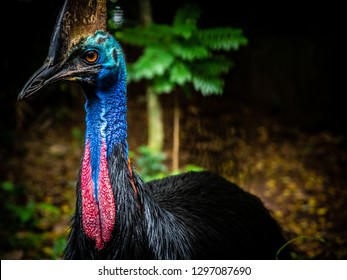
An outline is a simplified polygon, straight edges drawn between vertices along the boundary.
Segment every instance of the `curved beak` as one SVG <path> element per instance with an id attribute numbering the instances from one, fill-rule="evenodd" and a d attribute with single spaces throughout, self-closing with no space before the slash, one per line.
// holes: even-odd
<path id="1" fill-rule="evenodd" d="M 97 30 L 102 29 L 106 30 L 106 21 L 107 17 L 106 4 L 106 0 L 65 0 L 64 4 L 58 16 L 57 21 L 52 36 L 47 58 L 43 65 L 32 75 L 18 95 L 18 99 L 21 100 L 32 95 L 40 90 L 53 83 L 60 80 L 76 80 L 77 69 L 66 65 L 67 55 L 76 44 L 82 39 L 93 33 Z"/>
<path id="2" fill-rule="evenodd" d="M 34 94 L 40 90 L 55 82 L 56 81 L 63 79 L 64 77 L 60 71 L 61 67 L 60 68 L 60 64 L 56 65 L 52 63 L 50 59 L 47 59 L 43 65 L 31 76 L 24 86 L 20 92 L 18 96 L 18 100 L 21 100 L 30 96 Z"/>

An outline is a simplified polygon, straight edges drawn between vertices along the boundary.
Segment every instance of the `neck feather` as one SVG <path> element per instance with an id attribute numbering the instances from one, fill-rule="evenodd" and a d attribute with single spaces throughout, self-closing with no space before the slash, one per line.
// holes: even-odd
<path id="1" fill-rule="evenodd" d="M 109 157 L 114 147 L 119 144 L 127 144 L 127 128 L 126 115 L 127 111 L 126 102 L 126 95 L 125 90 L 114 89 L 112 88 L 109 92 L 98 91 L 92 94 L 86 94 L 88 97 L 85 105 L 86 115 L 86 137 L 85 142 L 90 141 L 93 149 L 100 150 L 100 146 L 103 140 L 106 146 L 106 151 L 107 157 Z M 126 148 L 126 156 L 128 155 L 128 151 Z"/>
<path id="2" fill-rule="evenodd" d="M 81 177 L 82 217 L 83 228 L 86 235 L 90 238 L 95 240 L 97 249 L 102 249 L 105 243 L 109 241 L 116 222 L 116 212 L 115 191 L 110 178 L 109 158 L 114 148 L 120 145 L 123 145 L 124 159 L 128 158 L 127 134 L 126 111 L 126 99 L 125 90 L 120 90 L 118 84 L 117 88 L 109 88 L 108 92 L 101 91 L 100 89 L 93 93 L 86 92 L 87 100 L 85 105 L 86 113 L 86 130 L 84 154 L 82 164 Z"/>

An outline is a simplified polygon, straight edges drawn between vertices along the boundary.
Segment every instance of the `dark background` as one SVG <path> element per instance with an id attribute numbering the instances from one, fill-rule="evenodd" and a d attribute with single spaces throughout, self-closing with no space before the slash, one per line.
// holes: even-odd
<path id="1" fill-rule="evenodd" d="M 277 113 L 279 117 L 296 124 L 303 125 L 309 129 L 326 129 L 345 132 L 346 128 L 343 116 L 343 89 L 333 89 L 333 82 L 334 56 L 337 60 L 338 16 L 338 7 L 330 3 L 312 4 L 301 1 L 264 2 L 236 1 L 228 2 L 228 8 L 224 1 L 194 1 L 202 7 L 201 27 L 229 26 L 242 28 L 250 44 L 235 54 L 235 67 L 227 82 L 227 86 L 231 91 L 229 97 L 272 113 Z M 50 37 L 58 11 L 63 1 L 19 0 L 17 1 L 5 1 L 2 9 L 1 26 L 1 52 L 3 56 L 1 60 L 1 100 L 5 103 L 14 98 L 27 79 L 45 58 Z M 152 1 L 154 20 L 159 23 L 170 23 L 177 8 L 182 6 L 186 1 Z M 136 1 L 118 1 L 125 13 L 125 22 L 136 22 L 138 15 Z M 10 107 L 6 106 L 1 112 L 2 116 L 11 116 Z"/>
<path id="2" fill-rule="evenodd" d="M 221 1 L 168 1 L 152 0 L 154 22 L 171 23 L 176 10 L 186 2 L 199 4 L 202 11 L 200 27 L 230 26 L 242 29 L 250 44 L 230 54 L 235 65 L 225 78 L 225 90 L 222 96 L 203 97 L 198 94 L 189 100 L 181 100 L 181 164 L 193 163 L 212 170 L 234 180 L 262 198 L 291 237 L 299 235 L 322 236 L 331 245 L 322 249 L 321 243 L 306 242 L 303 247 L 311 258 L 347 258 L 347 200 L 345 167 L 347 162 L 344 87 L 341 82 L 341 70 L 337 68 L 343 56 L 337 45 L 343 35 L 339 15 L 343 9 L 330 2 L 281 1 L 275 3 L 263 1 Z M 18 226 L 2 217 L 0 225 L 1 240 L 14 236 L 22 242 L 27 231 L 53 234 L 34 246 L 32 240 L 23 245 L 1 243 L 0 253 L 7 258 L 41 258 L 60 257 L 47 249 L 55 246 L 51 240 L 65 233 L 68 218 L 74 206 L 74 191 L 82 145 L 84 124 L 83 95 L 74 87 L 67 94 L 65 85 L 54 85 L 29 100 L 18 103 L 17 95 L 27 80 L 45 60 L 51 35 L 58 12 L 64 1 L 26 0 L 2 1 L 0 24 L 1 48 L 0 71 L 0 182 L 11 182 L 17 187 L 22 184 L 25 193 L 20 199 L 12 197 L 19 206 L 33 199 L 57 205 L 64 217 L 61 222 L 41 213 L 40 219 L 49 219 L 46 223 L 20 229 L 21 234 L 13 233 Z M 129 85 L 129 146 L 134 148 L 146 143 L 145 126 L 145 106 L 140 101 L 145 89 L 140 85 Z M 165 124 L 166 130 L 165 151 L 170 153 L 172 126 L 172 96 L 166 95 L 161 97 L 165 111 Z M 137 1 L 123 1 L 118 3 L 124 10 L 126 26 L 136 24 L 139 19 Z M 132 60 L 135 52 L 125 48 L 128 60 Z M 1 191 L 1 203 L 6 202 L 8 193 Z"/>

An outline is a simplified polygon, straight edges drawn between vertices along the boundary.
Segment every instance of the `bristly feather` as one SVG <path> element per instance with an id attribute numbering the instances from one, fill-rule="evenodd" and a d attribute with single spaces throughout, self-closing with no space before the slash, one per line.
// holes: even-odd
<path id="1" fill-rule="evenodd" d="M 277 251 L 285 242 L 280 228 L 259 199 L 221 177 L 208 172 L 193 172 L 153 181 L 146 184 L 135 174 L 133 179 L 138 191 L 138 198 L 136 198 L 131 182 L 131 175 L 127 165 L 127 160 L 124 155 L 125 149 L 124 145 L 118 145 L 114 150 L 109 160 L 109 169 L 111 181 L 116 199 L 117 214 L 116 223 L 111 239 L 102 250 L 97 249 L 94 242 L 84 234 L 81 223 L 81 196 L 80 185 L 77 186 L 77 201 L 75 214 L 65 255 L 65 259 L 274 259 Z M 288 251 L 281 257 L 289 258 Z"/>

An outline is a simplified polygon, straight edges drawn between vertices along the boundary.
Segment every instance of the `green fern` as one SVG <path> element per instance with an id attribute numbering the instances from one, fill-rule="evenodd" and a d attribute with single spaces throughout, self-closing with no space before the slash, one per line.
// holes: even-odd
<path id="1" fill-rule="evenodd" d="M 191 65 L 191 71 L 195 74 L 199 74 L 207 76 L 219 77 L 223 74 L 227 73 L 232 66 L 233 66 L 233 62 L 229 59 L 228 59 L 223 56 L 217 56 L 217 55 L 210 59 L 206 59 L 198 61 Z"/>
<path id="2" fill-rule="evenodd" d="M 204 59 L 210 57 L 211 55 L 210 51 L 205 47 L 198 44 L 194 44 L 193 42 L 186 41 L 188 42 L 179 42 L 175 41 L 170 47 L 170 49 L 173 54 L 176 58 L 184 60 L 188 62 L 192 62 L 192 61 Z"/>
<path id="3" fill-rule="evenodd" d="M 157 93 L 168 93 L 172 92 L 175 86 L 175 83 L 171 82 L 167 76 L 166 75 L 164 76 L 160 76 L 153 79 L 153 90 Z"/>
<path id="4" fill-rule="evenodd" d="M 242 34 L 242 29 L 238 29 L 223 27 L 219 28 L 215 28 L 200 30 L 196 35 L 201 43 L 205 46 L 212 50 L 218 51 L 219 50 L 223 50 L 227 51 L 232 50 L 236 50 L 242 45 L 247 45 L 248 41 Z"/>
<path id="5" fill-rule="evenodd" d="M 150 80 L 157 76 L 162 76 L 168 69 L 174 60 L 174 56 L 170 53 L 162 49 L 158 48 L 149 47 L 145 49 L 143 54 L 136 63 L 129 64 L 128 68 L 128 72 L 129 80 L 137 81 L 144 78 Z"/>
<path id="6" fill-rule="evenodd" d="M 192 77 L 192 73 L 191 70 L 188 65 L 180 61 L 176 61 L 172 66 L 172 67 L 170 70 L 170 74 L 169 78 L 170 82 L 171 82 L 180 86 L 182 86 L 186 83 L 191 81 Z"/>
<path id="7" fill-rule="evenodd" d="M 121 31 L 117 30 L 115 36 L 119 41 L 124 42 L 130 45 L 141 47 L 155 47 L 155 46 L 163 48 L 168 44 L 172 43 L 172 40 L 175 36 L 174 29 L 170 26 L 157 24 L 153 24 L 146 27 L 138 26 L 130 28 L 125 28 Z"/>
<path id="8" fill-rule="evenodd" d="M 247 45 L 247 39 L 242 35 L 242 30 L 229 27 L 223 27 L 200 29 L 197 24 L 202 12 L 195 6 L 188 5 L 178 10 L 173 20 L 172 25 L 158 24 L 153 24 L 146 27 L 141 27 L 125 28 L 121 31 L 117 31 L 115 35 L 120 41 L 125 43 L 143 48 L 143 53 L 134 63 L 128 63 L 128 72 L 129 82 L 145 79 L 150 81 L 156 93 L 170 93 L 177 87 L 189 87 L 189 84 L 196 91 L 200 92 L 204 95 L 215 94 L 222 94 L 224 85 L 223 74 L 227 73 L 232 66 L 232 62 L 222 51 L 238 50 L 240 46 Z"/>
<path id="9" fill-rule="evenodd" d="M 223 80 L 218 78 L 208 77 L 201 75 L 202 76 L 195 75 L 192 80 L 193 82 L 194 88 L 196 91 L 200 91 L 204 96 L 214 94 L 222 94 L 223 92 L 224 81 Z"/>
<path id="10" fill-rule="evenodd" d="M 179 10 L 178 10 L 176 14 L 173 22 L 173 26 L 172 26 L 175 34 L 179 36 L 181 36 L 185 39 L 190 39 L 191 37 L 197 29 L 197 26 L 198 20 L 200 16 L 200 11 L 197 7 L 189 5 Z"/>

